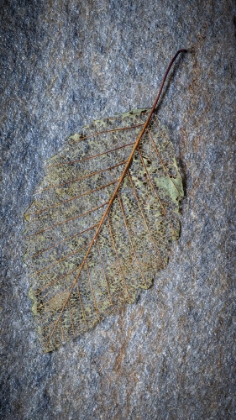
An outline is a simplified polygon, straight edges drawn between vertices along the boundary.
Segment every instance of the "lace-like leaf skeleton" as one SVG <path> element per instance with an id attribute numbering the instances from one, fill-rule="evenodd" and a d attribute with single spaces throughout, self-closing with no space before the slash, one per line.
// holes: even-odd
<path id="1" fill-rule="evenodd" d="M 160 124 L 154 112 L 169 70 L 179 53 L 187 50 L 179 50 L 171 61 L 152 109 L 140 109 L 96 121 L 82 129 L 81 133 L 71 136 L 62 150 L 48 161 L 43 180 L 35 195 L 35 199 L 25 214 L 27 225 L 25 234 L 26 248 L 25 258 L 32 280 L 30 295 L 33 303 L 32 307 L 44 351 L 52 351 L 66 341 L 94 327 L 99 321 L 125 304 L 135 302 L 139 289 L 147 289 L 151 286 L 156 273 L 166 267 L 172 242 L 179 238 L 179 202 L 184 196 L 181 176 L 177 164 L 173 147 L 166 132 Z"/>

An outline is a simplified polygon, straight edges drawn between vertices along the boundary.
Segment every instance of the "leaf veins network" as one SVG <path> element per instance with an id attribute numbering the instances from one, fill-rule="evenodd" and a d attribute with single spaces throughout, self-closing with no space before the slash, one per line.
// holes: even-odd
<path id="1" fill-rule="evenodd" d="M 92 328 L 107 315 L 114 312 L 116 308 L 135 301 L 139 289 L 147 289 L 151 286 L 156 273 L 166 267 L 172 241 L 179 238 L 179 203 L 183 196 L 182 180 L 178 169 L 172 144 L 165 131 L 161 126 L 154 112 L 168 73 L 177 56 L 187 50 L 179 50 L 173 58 L 166 72 L 157 97 L 151 110 L 141 109 L 101 120 L 94 121 L 91 125 L 84 127 L 81 133 L 71 136 L 63 150 L 48 161 L 45 176 L 33 202 L 25 215 L 27 222 L 26 237 L 27 246 L 25 260 L 31 271 L 32 283 L 30 294 L 33 304 L 32 310 L 36 317 L 40 337 L 45 352 L 53 350 L 69 339 Z"/>

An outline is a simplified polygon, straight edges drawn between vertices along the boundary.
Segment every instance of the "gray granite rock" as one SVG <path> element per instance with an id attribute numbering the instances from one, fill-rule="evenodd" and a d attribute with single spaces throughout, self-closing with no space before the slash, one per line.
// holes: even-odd
<path id="1" fill-rule="evenodd" d="M 1 281 L 1 419 L 74 419 L 160 420 L 165 419 L 236 419 L 235 388 L 235 261 L 235 171 L 236 39 L 236 6 L 234 0 L 178 1 L 102 0 L 97 2 L 72 0 L 56 2 L 3 0 L 1 4 L 1 167 L 1 230 L 2 234 Z M 92 120 L 139 107 L 151 106 L 170 58 L 180 48 L 191 48 L 191 53 L 179 60 L 171 74 L 159 107 L 159 117 L 168 130 L 174 143 L 184 179 L 186 196 L 182 204 L 182 228 L 180 240 L 175 244 L 168 268 L 156 277 L 153 288 L 142 294 L 136 304 L 125 307 L 120 314 L 109 317 L 93 330 L 50 354 L 43 354 L 35 330 L 28 289 L 30 283 L 22 258 L 24 251 L 23 236 L 24 226 L 23 215 L 32 200 L 35 189 L 42 178 L 46 160 L 58 151 L 66 137 Z"/>

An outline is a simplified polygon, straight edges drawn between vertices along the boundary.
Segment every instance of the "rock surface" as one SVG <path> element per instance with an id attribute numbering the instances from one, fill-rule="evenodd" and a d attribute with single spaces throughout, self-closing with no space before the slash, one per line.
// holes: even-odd
<path id="1" fill-rule="evenodd" d="M 235 148 L 236 7 L 233 1 L 155 1 L 144 2 L 120 1 L 78 2 L 74 0 L 57 2 L 6 0 L 1 2 L 1 151 L 2 238 L 1 277 L 1 419 L 106 419 L 159 419 L 232 419 L 236 417 L 235 388 L 235 274 L 236 270 L 235 243 L 235 173 L 236 169 Z M 168 267 L 155 279 L 153 287 L 140 295 L 140 299 L 136 304 L 127 306 L 117 315 L 109 317 L 90 332 L 68 343 L 55 353 L 43 354 L 37 338 L 28 291 L 30 283 L 22 258 L 24 251 L 23 235 L 24 225 L 23 215 L 32 200 L 35 189 L 42 179 L 45 161 L 62 147 L 65 138 L 92 120 L 135 108 L 151 106 L 170 59 L 179 48 L 190 48 L 191 52 L 178 61 L 170 76 L 157 114 L 167 128 L 174 143 L 185 184 L 185 198 L 182 204 L 182 230 L 180 240 L 175 244 Z"/>

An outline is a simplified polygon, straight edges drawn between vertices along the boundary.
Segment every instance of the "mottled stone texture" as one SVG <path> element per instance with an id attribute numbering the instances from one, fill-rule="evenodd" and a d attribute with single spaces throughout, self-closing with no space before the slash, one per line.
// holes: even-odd
<path id="1" fill-rule="evenodd" d="M 235 270 L 235 144 L 236 8 L 234 0 L 178 1 L 105 0 L 95 1 L 3 1 L 1 5 L 1 90 L 2 230 L 1 318 L 2 324 L 1 359 L 1 419 L 87 419 L 148 420 L 159 419 L 235 419 Z M 42 177 L 45 161 L 59 150 L 67 136 L 95 118 L 100 118 L 129 109 L 151 105 L 169 60 L 178 48 L 191 48 L 192 52 L 179 60 L 171 74 L 159 107 L 159 117 L 171 135 L 183 173 L 186 196 L 182 205 L 182 230 L 179 242 L 175 244 L 168 268 L 156 277 L 153 288 L 142 293 L 137 303 L 126 307 L 117 315 L 108 318 L 90 332 L 64 346 L 57 352 L 43 355 L 35 330 L 28 289 L 30 283 L 22 258 L 24 248 L 22 239 L 24 228 L 23 214 L 33 199 L 33 194 Z"/>

